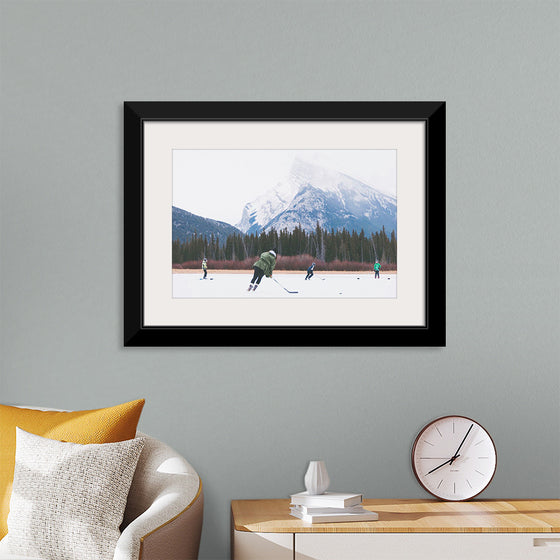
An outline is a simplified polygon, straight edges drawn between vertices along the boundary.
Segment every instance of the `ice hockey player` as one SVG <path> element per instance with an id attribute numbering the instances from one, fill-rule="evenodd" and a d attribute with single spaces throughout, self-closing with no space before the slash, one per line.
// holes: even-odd
<path id="1" fill-rule="evenodd" d="M 374 265 L 374 270 L 375 274 L 374 278 L 380 278 L 380 272 L 381 266 L 378 260 L 377 259 Z"/>
<path id="2" fill-rule="evenodd" d="M 203 279 L 206 279 L 207 277 L 207 259 L 205 258 L 204 257 L 202 263 Z"/>
<path id="3" fill-rule="evenodd" d="M 312 263 L 312 265 L 308 267 L 307 272 L 307 276 L 306 274 L 305 280 L 310 279 L 314 274 L 315 263 Z"/>
<path id="4" fill-rule="evenodd" d="M 259 260 L 254 263 L 253 268 L 254 273 L 248 289 L 248 291 L 256 290 L 263 276 L 272 277 L 272 273 L 276 264 L 277 248 L 261 253 Z"/>

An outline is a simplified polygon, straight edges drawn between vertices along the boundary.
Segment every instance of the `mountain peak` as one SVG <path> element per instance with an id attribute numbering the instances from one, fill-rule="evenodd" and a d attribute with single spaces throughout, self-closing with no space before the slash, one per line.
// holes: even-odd
<path id="1" fill-rule="evenodd" d="M 241 220 L 236 227 L 247 233 L 255 233 L 272 228 L 290 230 L 299 225 L 308 231 L 315 229 L 317 223 L 327 229 L 346 229 L 359 231 L 363 229 L 368 234 L 380 230 L 384 225 L 389 231 L 396 228 L 396 199 L 384 194 L 365 183 L 344 173 L 304 159 L 296 156 L 285 180 L 254 200 L 245 205 Z"/>

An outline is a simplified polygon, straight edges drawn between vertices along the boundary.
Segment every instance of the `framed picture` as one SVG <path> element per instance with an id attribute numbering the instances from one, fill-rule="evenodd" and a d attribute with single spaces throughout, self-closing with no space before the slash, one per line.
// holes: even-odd
<path id="1" fill-rule="evenodd" d="M 445 346 L 445 102 L 124 102 L 124 346 Z"/>

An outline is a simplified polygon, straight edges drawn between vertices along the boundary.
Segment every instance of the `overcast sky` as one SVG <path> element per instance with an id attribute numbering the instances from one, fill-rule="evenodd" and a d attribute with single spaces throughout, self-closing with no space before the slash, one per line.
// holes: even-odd
<path id="1" fill-rule="evenodd" d="M 203 217 L 224 221 L 233 225 L 240 221 L 243 206 L 287 178 L 295 157 L 343 172 L 370 185 L 380 191 L 396 197 L 396 150 L 185 150 L 173 150 L 173 205 Z"/>

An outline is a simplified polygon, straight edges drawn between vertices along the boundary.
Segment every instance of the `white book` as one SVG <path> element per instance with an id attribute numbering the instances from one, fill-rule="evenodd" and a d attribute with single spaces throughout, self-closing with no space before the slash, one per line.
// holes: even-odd
<path id="1" fill-rule="evenodd" d="M 363 512 L 364 508 L 360 505 L 351 506 L 339 508 L 340 507 L 318 507 L 302 505 L 292 505 L 291 507 L 298 510 L 305 514 L 337 513 L 342 513 Z"/>
<path id="2" fill-rule="evenodd" d="M 298 518 L 306 522 L 313 523 L 349 522 L 368 521 L 374 521 L 378 520 L 378 513 L 368 511 L 364 507 L 362 512 L 333 513 L 317 514 L 306 514 L 297 509 L 292 507 L 290 515 Z"/>
<path id="3" fill-rule="evenodd" d="M 337 492 L 328 492 L 318 495 L 311 495 L 306 491 L 290 495 L 292 505 L 303 505 L 317 507 L 335 507 L 342 508 L 362 504 L 362 494 Z"/>

